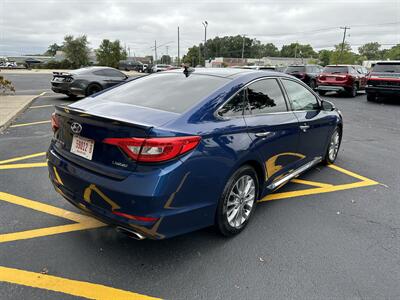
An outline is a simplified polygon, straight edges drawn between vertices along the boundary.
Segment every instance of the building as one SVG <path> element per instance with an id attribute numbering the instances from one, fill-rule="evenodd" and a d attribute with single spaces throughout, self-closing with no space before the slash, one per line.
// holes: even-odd
<path id="1" fill-rule="evenodd" d="M 265 57 L 257 59 L 255 58 L 235 58 L 217 57 L 210 61 L 206 61 L 205 66 L 210 67 L 216 68 L 223 67 L 242 66 L 247 65 L 273 66 L 280 67 L 285 67 L 289 65 L 298 64 L 306 64 L 313 60 L 312 58 L 302 58 L 280 57 Z"/>

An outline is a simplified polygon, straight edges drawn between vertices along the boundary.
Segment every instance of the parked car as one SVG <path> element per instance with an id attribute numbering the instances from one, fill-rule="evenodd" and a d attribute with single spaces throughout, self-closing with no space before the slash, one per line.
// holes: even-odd
<path id="1" fill-rule="evenodd" d="M 317 78 L 317 89 L 320 95 L 325 95 L 326 92 L 332 91 L 340 93 L 346 93 L 352 97 L 356 97 L 359 90 L 364 90 L 366 85 L 366 74 L 367 70 L 363 66 L 345 65 L 329 65 L 324 68 L 322 72 Z"/>
<path id="2" fill-rule="evenodd" d="M 213 225 L 224 235 L 231 236 L 243 230 L 253 214 L 257 201 L 308 169 L 321 162 L 329 164 L 335 162 L 342 136 L 342 116 L 332 103 L 322 100 L 304 83 L 283 73 L 233 69 L 203 69 L 169 70 L 143 77 L 69 105 L 58 105 L 52 117 L 54 136 L 47 154 L 50 177 L 55 189 L 67 200 L 82 210 L 138 239 L 148 238 L 159 239 L 170 237 Z"/>
<path id="3" fill-rule="evenodd" d="M 153 66 L 152 71 L 154 73 L 169 70 L 167 69 L 172 67 L 171 65 L 163 64 L 157 64 Z"/>
<path id="4" fill-rule="evenodd" d="M 368 101 L 374 101 L 378 100 L 382 97 L 388 96 L 395 97 L 400 97 L 400 61 L 385 61 L 383 62 L 379 62 L 375 64 L 367 78 L 367 84 L 366 88 L 367 98 Z"/>
<path id="5" fill-rule="evenodd" d="M 88 67 L 79 69 L 67 73 L 63 72 L 53 72 L 53 78 L 51 82 L 51 87 L 54 92 L 65 94 L 72 98 L 79 96 L 88 96 L 99 92 L 127 80 L 128 76 L 116 69 L 108 67 Z"/>
<path id="6" fill-rule="evenodd" d="M 297 78 L 298 78 L 308 85 L 313 89 L 317 88 L 316 87 L 316 77 L 320 74 L 322 70 L 322 66 L 316 65 L 291 65 L 286 68 L 285 71 L 286 74 L 289 74 Z"/>
<path id="7" fill-rule="evenodd" d="M 121 60 L 120 62 L 119 60 L 119 65 L 118 69 L 121 70 L 130 71 L 132 70 L 138 72 L 142 72 L 144 71 L 144 67 L 142 63 L 137 61 L 127 60 Z"/>
<path id="8" fill-rule="evenodd" d="M 274 66 L 242 66 L 238 68 L 244 69 L 257 70 L 267 70 L 272 71 L 276 70 L 276 67 Z"/>

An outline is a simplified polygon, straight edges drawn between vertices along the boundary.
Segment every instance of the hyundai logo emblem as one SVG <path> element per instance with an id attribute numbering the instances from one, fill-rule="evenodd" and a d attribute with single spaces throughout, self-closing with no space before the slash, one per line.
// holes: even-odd
<path id="1" fill-rule="evenodd" d="M 79 123 L 73 122 L 71 125 L 71 131 L 76 134 L 78 134 L 82 131 L 82 127 Z"/>

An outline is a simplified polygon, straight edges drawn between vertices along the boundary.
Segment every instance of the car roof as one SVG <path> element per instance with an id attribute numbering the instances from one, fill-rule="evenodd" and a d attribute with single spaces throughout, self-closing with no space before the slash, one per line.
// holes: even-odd
<path id="1" fill-rule="evenodd" d="M 233 79 L 248 75 L 251 77 L 255 77 L 276 76 L 289 77 L 282 73 L 271 70 L 266 70 L 262 72 L 252 69 L 227 68 L 194 68 L 194 74 L 200 75 L 204 75 L 221 77 L 229 79 Z M 176 70 L 165 71 L 168 72 L 173 72 L 178 73 L 183 72 L 183 69 L 178 69 Z"/>

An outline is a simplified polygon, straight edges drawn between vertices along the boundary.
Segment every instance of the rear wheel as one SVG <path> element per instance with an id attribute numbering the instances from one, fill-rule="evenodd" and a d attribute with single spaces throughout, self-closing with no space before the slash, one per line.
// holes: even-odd
<path id="1" fill-rule="evenodd" d="M 252 167 L 245 165 L 238 169 L 231 177 L 228 181 L 219 202 L 216 215 L 216 226 L 221 234 L 228 236 L 232 236 L 241 232 L 248 223 L 255 209 L 259 188 L 257 175 L 255 171 Z"/>
<path id="2" fill-rule="evenodd" d="M 91 86 L 90 84 L 86 90 L 86 96 L 89 96 L 98 92 L 102 90 L 102 87 L 100 85 L 96 84 L 91 84 Z"/>
<path id="3" fill-rule="evenodd" d="M 367 101 L 371 102 L 375 102 L 376 100 L 376 96 L 375 94 L 367 93 Z"/>
<path id="4" fill-rule="evenodd" d="M 309 85 L 312 90 L 313 88 L 313 91 L 316 87 L 316 81 L 315 80 L 311 80 L 310 83 L 310 85 Z"/>
<path id="5" fill-rule="evenodd" d="M 349 95 L 352 97 L 356 97 L 357 95 L 358 85 L 355 83 L 354 83 L 349 91 Z"/>
<path id="6" fill-rule="evenodd" d="M 326 164 L 333 164 L 337 157 L 340 146 L 341 140 L 341 129 L 337 126 L 332 134 L 325 157 L 323 161 Z"/>
<path id="7" fill-rule="evenodd" d="M 318 92 L 320 96 L 324 96 L 326 93 L 326 91 L 319 90 Z"/>

